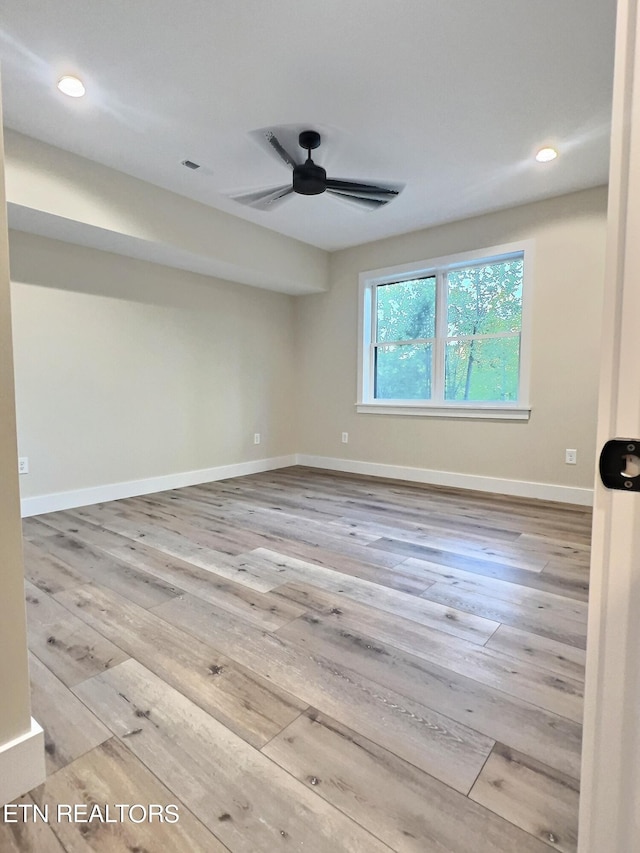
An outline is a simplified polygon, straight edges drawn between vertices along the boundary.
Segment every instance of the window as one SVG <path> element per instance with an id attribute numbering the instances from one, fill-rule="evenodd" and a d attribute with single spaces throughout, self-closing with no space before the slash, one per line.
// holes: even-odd
<path id="1" fill-rule="evenodd" d="M 532 247 L 528 244 L 491 249 L 402 267 L 361 274 L 361 349 L 358 411 L 367 412 L 523 419 L 528 417 L 528 308 L 532 260 Z"/>

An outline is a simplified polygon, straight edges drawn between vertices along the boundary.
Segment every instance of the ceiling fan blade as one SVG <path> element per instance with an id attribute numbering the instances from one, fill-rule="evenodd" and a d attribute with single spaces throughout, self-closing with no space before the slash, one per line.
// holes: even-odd
<path id="1" fill-rule="evenodd" d="M 292 168 L 295 168 L 299 163 L 293 156 L 289 154 L 276 137 L 271 131 L 266 131 L 264 135 L 266 140 L 280 158 L 283 161 Z"/>
<path id="2" fill-rule="evenodd" d="M 352 202 L 362 207 L 373 210 L 384 206 L 390 202 L 394 197 L 390 197 L 385 199 L 378 199 L 371 196 L 364 196 L 347 192 L 328 189 L 327 193 L 338 198 L 340 198 L 348 202 Z"/>
<path id="3" fill-rule="evenodd" d="M 268 210 L 277 202 L 293 192 L 293 188 L 291 184 L 282 185 L 282 186 L 229 196 L 235 201 L 259 209 Z"/>
<path id="4" fill-rule="evenodd" d="M 328 190 L 333 190 L 357 193 L 360 195 L 371 195 L 379 197 L 389 197 L 389 200 L 396 197 L 403 190 L 403 185 L 376 185 L 357 182 L 353 181 L 328 178 L 326 184 Z"/>

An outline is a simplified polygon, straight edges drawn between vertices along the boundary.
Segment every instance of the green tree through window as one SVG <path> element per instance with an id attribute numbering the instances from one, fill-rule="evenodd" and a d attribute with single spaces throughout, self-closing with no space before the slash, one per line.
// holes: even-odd
<path id="1" fill-rule="evenodd" d="M 373 395 L 375 399 L 409 401 L 440 399 L 444 402 L 517 402 L 519 389 L 523 278 L 523 257 L 519 256 L 505 259 L 440 270 L 425 277 L 375 285 L 373 289 L 372 334 L 373 360 Z"/>
<path id="2" fill-rule="evenodd" d="M 445 375 L 445 399 L 471 401 L 516 401 L 518 396 L 520 337 L 522 310 L 522 289 L 523 261 L 519 260 L 483 265 L 448 272 L 446 276 L 447 328 Z"/>
<path id="3" fill-rule="evenodd" d="M 375 397 L 382 399 L 429 399 L 431 395 L 433 345 L 435 338 L 436 278 L 429 278 L 382 285 L 377 288 L 376 313 L 377 346 L 375 353 Z"/>

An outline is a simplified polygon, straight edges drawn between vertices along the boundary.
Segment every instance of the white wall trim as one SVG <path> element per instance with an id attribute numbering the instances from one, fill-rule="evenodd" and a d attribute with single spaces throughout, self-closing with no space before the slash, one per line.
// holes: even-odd
<path id="1" fill-rule="evenodd" d="M 416 482 L 497 493 L 501 494 L 589 506 L 593 503 L 593 489 L 552 484 L 513 480 L 459 473 L 327 457 L 297 454 L 297 464 L 324 469 Z"/>
<path id="2" fill-rule="evenodd" d="M 296 465 L 296 455 L 287 455 L 191 471 L 159 476 L 141 480 L 116 483 L 25 498 L 21 500 L 22 518 L 35 515 L 147 494 L 266 471 Z"/>
<path id="3" fill-rule="evenodd" d="M 46 777 L 44 745 L 44 733 L 40 725 L 32 717 L 30 730 L 24 734 L 0 747 L 0 805 L 13 803 L 21 796 L 44 782 Z"/>
<path id="4" fill-rule="evenodd" d="M 22 518 L 35 515 L 179 488 L 267 471 L 299 464 L 311 467 L 423 483 L 588 506 L 593 503 L 593 489 L 505 479 L 476 475 L 303 454 L 281 456 L 143 479 L 25 498 L 21 500 Z"/>
<path id="5" fill-rule="evenodd" d="M 456 405 L 412 404 L 402 403 L 395 404 L 377 401 L 369 404 L 356 404 L 356 411 L 360 414 L 394 415 L 411 416 L 480 419 L 505 420 L 530 420 L 531 407 L 520 406 Z"/>

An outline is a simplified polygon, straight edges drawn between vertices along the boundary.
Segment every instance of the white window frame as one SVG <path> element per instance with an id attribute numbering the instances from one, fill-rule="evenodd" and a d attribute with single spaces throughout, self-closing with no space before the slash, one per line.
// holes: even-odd
<path id="1" fill-rule="evenodd" d="M 386 268 L 361 272 L 359 276 L 358 381 L 356 409 L 357 413 L 490 419 L 527 420 L 530 415 L 531 314 L 533 293 L 534 240 L 527 240 Z M 374 342 L 372 338 L 374 289 L 380 285 L 436 276 L 437 299 L 441 305 L 445 295 L 446 273 L 452 269 L 513 259 L 523 257 L 522 318 L 520 347 L 519 400 L 511 402 L 493 402 L 430 400 L 382 400 L 373 398 L 374 374 Z M 444 376 L 444 343 L 446 339 L 446 316 L 444 311 L 437 310 L 436 343 L 434 347 L 434 369 Z M 442 380 L 439 387 L 445 387 Z"/>

